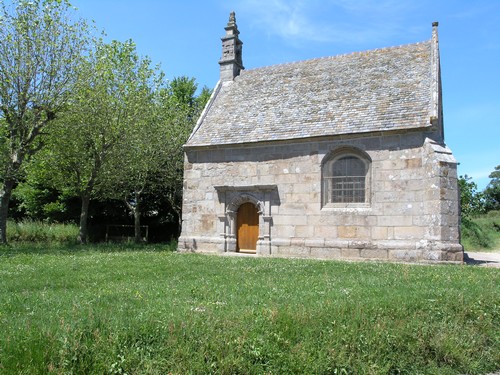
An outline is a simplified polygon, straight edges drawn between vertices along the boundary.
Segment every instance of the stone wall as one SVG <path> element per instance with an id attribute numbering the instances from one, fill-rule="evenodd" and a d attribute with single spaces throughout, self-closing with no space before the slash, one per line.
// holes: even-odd
<path id="1" fill-rule="evenodd" d="M 179 240 L 179 251 L 224 252 L 236 250 L 235 217 L 238 205 L 247 201 L 253 202 L 259 209 L 259 238 L 256 254 L 276 256 L 294 256 L 324 258 L 355 258 L 423 261 L 462 261 L 463 253 L 459 240 L 459 213 L 456 162 L 448 148 L 434 142 L 423 132 L 402 132 L 398 133 L 378 133 L 363 137 L 347 136 L 316 140 L 259 144 L 255 146 L 244 145 L 218 148 L 195 148 L 186 150 L 182 234 Z M 363 204 L 343 205 L 322 205 L 321 166 L 327 156 L 343 146 L 362 151 L 372 160 L 369 175 L 368 201 Z"/>

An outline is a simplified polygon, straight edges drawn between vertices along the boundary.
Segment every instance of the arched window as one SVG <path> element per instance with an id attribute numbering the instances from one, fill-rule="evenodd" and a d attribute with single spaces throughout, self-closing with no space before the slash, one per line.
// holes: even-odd
<path id="1" fill-rule="evenodd" d="M 343 151 L 334 153 L 323 165 L 322 179 L 323 191 L 323 205 L 331 204 L 345 206 L 368 203 L 369 171 L 370 163 L 369 159 L 360 153 L 351 150 Z"/>

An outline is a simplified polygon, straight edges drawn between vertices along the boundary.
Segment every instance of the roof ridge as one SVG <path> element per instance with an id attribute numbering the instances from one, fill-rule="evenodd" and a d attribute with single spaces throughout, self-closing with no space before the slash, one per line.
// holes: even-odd
<path id="1" fill-rule="evenodd" d="M 290 140 L 308 137 L 339 136 L 376 132 L 417 129 L 432 129 L 433 124 L 429 120 L 429 109 L 431 105 L 432 82 L 431 65 L 433 47 L 432 39 L 414 43 L 355 52 L 268 66 L 244 71 L 232 81 L 227 81 L 223 83 L 195 134 L 188 140 L 187 147 L 240 144 L 243 138 L 250 142 Z M 437 99 L 440 105 L 440 90 Z"/>
<path id="2" fill-rule="evenodd" d="M 431 39 L 427 40 L 414 43 L 408 43 L 395 46 L 384 47 L 371 49 L 360 51 L 349 52 L 336 55 L 319 57 L 308 59 L 298 60 L 294 61 L 275 64 L 262 66 L 243 70 L 241 73 L 247 72 L 251 72 L 269 68 L 274 67 L 286 66 L 304 63 L 304 62 L 308 62 L 326 60 L 337 58 L 366 54 L 366 53 L 390 50 L 411 46 L 424 45 L 422 44 L 430 43 Z"/>

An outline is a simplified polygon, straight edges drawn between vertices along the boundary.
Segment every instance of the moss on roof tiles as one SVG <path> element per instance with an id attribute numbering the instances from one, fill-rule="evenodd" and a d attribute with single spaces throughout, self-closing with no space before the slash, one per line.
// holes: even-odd
<path id="1" fill-rule="evenodd" d="M 420 43 L 278 65 L 243 71 L 234 81 L 223 84 L 197 129 L 188 142 L 186 146 L 203 146 L 280 140 L 425 127 L 429 126 L 429 112 L 431 97 L 431 41 Z"/>

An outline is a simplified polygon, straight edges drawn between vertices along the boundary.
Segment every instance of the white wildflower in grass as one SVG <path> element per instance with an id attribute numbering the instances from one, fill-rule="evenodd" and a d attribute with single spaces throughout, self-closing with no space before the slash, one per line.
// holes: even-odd
<path id="1" fill-rule="evenodd" d="M 500 273 L 493 269 L 451 266 L 417 266 L 278 259 L 222 257 L 172 253 L 111 247 L 109 252 L 101 245 L 77 252 L 14 254 L 0 258 L 0 361 L 3 373 L 56 373 L 387 373 L 488 373 L 496 370 L 499 349 L 497 336 Z"/>
<path id="2" fill-rule="evenodd" d="M 206 307 L 202 306 L 196 306 L 198 307 L 193 307 L 192 306 L 191 311 L 196 312 L 202 313 L 206 311 Z"/>

